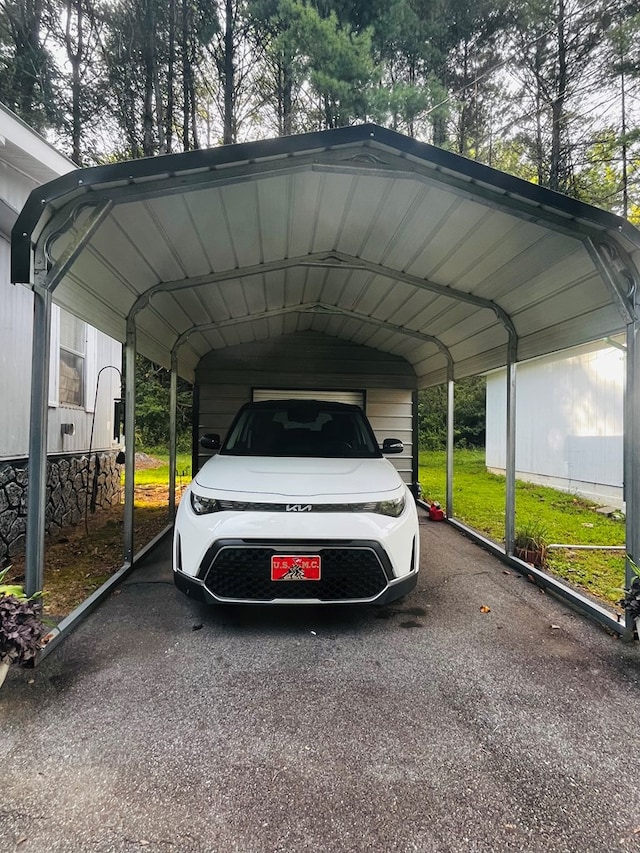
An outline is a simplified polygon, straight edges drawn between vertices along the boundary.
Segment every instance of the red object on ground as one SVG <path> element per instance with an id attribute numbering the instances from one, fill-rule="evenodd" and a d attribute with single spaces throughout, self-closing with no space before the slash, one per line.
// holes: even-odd
<path id="1" fill-rule="evenodd" d="M 429 519 L 432 521 L 443 521 L 445 518 L 444 512 L 441 508 L 439 504 L 435 503 L 430 505 L 428 513 Z"/>

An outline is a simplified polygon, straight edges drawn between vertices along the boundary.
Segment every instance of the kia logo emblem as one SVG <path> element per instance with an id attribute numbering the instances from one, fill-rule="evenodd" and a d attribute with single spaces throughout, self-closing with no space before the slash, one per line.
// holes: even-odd
<path id="1" fill-rule="evenodd" d="M 286 504 L 286 512 L 310 512 L 312 509 L 312 505 L 305 505 L 295 504 L 297 505 Z"/>

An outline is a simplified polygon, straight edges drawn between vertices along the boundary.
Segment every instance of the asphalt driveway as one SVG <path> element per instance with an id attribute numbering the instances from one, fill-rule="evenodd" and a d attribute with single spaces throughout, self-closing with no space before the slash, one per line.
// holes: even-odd
<path id="1" fill-rule="evenodd" d="M 0 694 L 0 851 L 172 851 L 202 853 L 213 851 L 523 851 L 640 851 L 640 647 L 622 643 L 543 593 L 445 524 L 423 523 L 422 571 L 417 590 L 401 603 L 383 608 L 208 608 L 184 597 L 172 587 L 166 542 L 84 624 L 33 671 L 12 669 Z"/>

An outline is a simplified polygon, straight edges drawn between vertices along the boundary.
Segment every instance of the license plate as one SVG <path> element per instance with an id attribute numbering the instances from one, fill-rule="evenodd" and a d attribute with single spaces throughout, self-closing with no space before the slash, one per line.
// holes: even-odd
<path id="1" fill-rule="evenodd" d="M 316 581 L 320 580 L 321 574 L 321 558 L 317 555 L 275 555 L 271 557 L 271 581 Z"/>

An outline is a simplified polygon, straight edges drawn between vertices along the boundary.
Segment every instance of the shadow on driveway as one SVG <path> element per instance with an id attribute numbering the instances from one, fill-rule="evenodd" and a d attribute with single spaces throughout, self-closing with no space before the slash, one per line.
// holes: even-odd
<path id="1" fill-rule="evenodd" d="M 95 613 L 35 670 L 11 670 L 0 695 L 0 849 L 10 851 L 134 851 L 379 851 L 640 851 L 640 788 L 638 773 L 639 644 L 625 645 L 538 590 L 447 525 L 423 522 L 422 569 L 417 589 L 403 601 L 384 607 L 205 607 L 173 588 L 166 540 Z"/>

